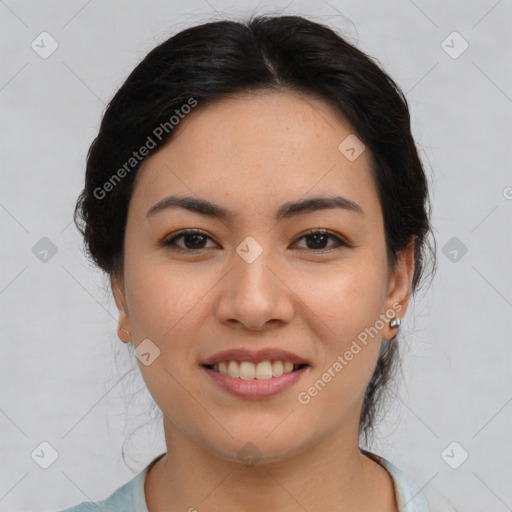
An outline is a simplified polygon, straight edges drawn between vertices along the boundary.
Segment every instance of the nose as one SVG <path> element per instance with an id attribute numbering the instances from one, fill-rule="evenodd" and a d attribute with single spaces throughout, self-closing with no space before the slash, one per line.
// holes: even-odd
<path id="1" fill-rule="evenodd" d="M 222 284 L 216 306 L 216 314 L 218 321 L 230 325 L 258 331 L 265 329 L 271 324 L 285 324 L 291 321 L 295 310 L 294 295 L 287 282 L 285 273 L 272 258 L 267 256 L 268 251 L 264 251 L 257 259 L 249 263 L 235 253 L 233 259 L 233 267 Z"/>

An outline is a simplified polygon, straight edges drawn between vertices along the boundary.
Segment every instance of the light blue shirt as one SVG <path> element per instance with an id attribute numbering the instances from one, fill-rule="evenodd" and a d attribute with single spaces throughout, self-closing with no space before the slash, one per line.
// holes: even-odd
<path id="1" fill-rule="evenodd" d="M 155 459 L 131 480 L 119 488 L 104 500 L 95 502 L 84 502 L 59 512 L 148 512 L 145 499 L 144 490 L 145 477 L 149 468 L 164 454 Z M 386 468 L 393 480 L 395 490 L 395 494 L 399 512 L 429 512 L 429 507 L 426 498 L 416 484 L 404 473 L 384 458 L 369 452 L 363 452 Z"/>

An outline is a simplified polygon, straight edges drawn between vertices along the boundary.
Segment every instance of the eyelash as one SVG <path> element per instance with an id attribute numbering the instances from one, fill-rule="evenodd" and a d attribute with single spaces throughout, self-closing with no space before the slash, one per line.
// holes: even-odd
<path id="1" fill-rule="evenodd" d="M 207 238 L 212 238 L 206 233 L 200 230 L 186 230 L 181 232 L 169 239 L 162 241 L 161 245 L 174 251 L 190 253 L 193 252 L 200 253 L 207 250 L 209 248 L 193 249 L 189 249 L 177 246 L 175 241 L 189 235 L 200 235 Z M 301 236 L 295 243 L 304 238 L 315 235 L 325 235 L 336 241 L 336 245 L 327 249 L 321 249 L 317 250 L 313 249 L 301 249 L 316 253 L 327 253 L 343 247 L 351 247 L 349 243 L 329 231 L 320 229 L 318 230 L 311 230 Z"/>

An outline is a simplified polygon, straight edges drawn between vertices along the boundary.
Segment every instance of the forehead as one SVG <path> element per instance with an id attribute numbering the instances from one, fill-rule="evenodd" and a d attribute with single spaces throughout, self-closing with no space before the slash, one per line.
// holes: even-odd
<path id="1" fill-rule="evenodd" d="M 359 152 L 363 147 L 353 129 L 343 116 L 321 100 L 303 93 L 265 92 L 238 94 L 203 106 L 199 105 L 181 120 L 171 140 L 143 164 L 139 171 L 133 198 L 134 206 L 148 208 L 169 194 L 179 193 L 214 199 L 216 203 L 228 204 L 231 210 L 257 213 L 258 209 L 276 210 L 283 202 L 296 200 L 310 195 L 316 196 L 340 194 L 360 204 L 365 203 L 368 209 L 378 199 L 370 171 L 370 148 L 365 148 L 356 159 L 346 157 L 346 140 Z"/>

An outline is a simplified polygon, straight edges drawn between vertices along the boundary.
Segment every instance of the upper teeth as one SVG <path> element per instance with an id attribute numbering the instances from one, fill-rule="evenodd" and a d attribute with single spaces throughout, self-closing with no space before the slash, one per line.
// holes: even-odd
<path id="1" fill-rule="evenodd" d="M 238 361 L 232 360 L 230 361 L 223 361 L 213 366 L 214 370 L 234 378 L 240 378 L 246 380 L 254 379 L 265 380 L 283 375 L 283 374 L 292 372 L 294 368 L 294 364 L 289 361 L 263 361 L 256 364 L 246 361 Z"/>

